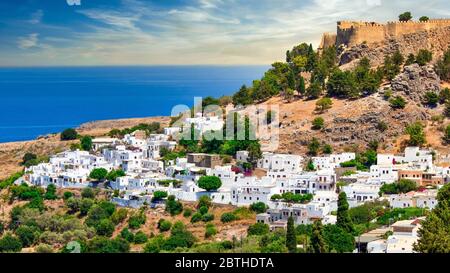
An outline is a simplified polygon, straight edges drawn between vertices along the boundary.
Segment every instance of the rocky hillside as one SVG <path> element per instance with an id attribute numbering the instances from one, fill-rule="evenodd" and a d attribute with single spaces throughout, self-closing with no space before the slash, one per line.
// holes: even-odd
<path id="1" fill-rule="evenodd" d="M 417 54 L 418 50 L 423 49 L 430 50 L 433 54 L 434 61 L 440 58 L 450 45 L 450 27 L 440 28 L 408 34 L 382 42 L 369 44 L 365 43 L 353 46 L 345 49 L 341 48 L 340 51 L 339 61 L 341 66 L 344 68 L 354 67 L 359 59 L 366 57 L 370 59 L 372 65 L 377 66 L 382 65 L 385 55 L 391 55 L 398 50 L 405 56 L 412 54 Z"/>

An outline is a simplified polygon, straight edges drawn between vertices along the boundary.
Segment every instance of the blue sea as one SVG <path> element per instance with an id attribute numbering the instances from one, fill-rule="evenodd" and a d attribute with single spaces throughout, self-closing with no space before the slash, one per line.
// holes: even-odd
<path id="1" fill-rule="evenodd" d="M 66 128 L 75 127 L 85 122 L 98 120 L 139 117 L 145 117 L 171 114 L 172 107 L 179 104 L 183 104 L 192 107 L 195 97 L 231 95 L 244 84 L 250 85 L 252 80 L 260 78 L 269 66 L 157 66 L 137 67 L 57 67 L 35 68 L 0 68 L 0 96 L 1 100 L 0 121 L 0 142 L 5 142 L 35 139 L 40 135 L 62 131 Z"/>

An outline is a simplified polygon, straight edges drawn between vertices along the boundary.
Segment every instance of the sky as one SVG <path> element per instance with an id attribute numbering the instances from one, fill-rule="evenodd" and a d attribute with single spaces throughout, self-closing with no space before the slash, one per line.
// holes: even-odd
<path id="1" fill-rule="evenodd" d="M 201 64 L 218 65 L 245 65 L 268 64 L 285 59 L 285 51 L 302 42 L 311 43 L 316 47 L 319 43 L 323 32 L 335 32 L 337 20 L 358 20 L 384 22 L 396 20 L 399 14 L 405 11 L 411 11 L 416 18 L 426 15 L 432 18 L 450 18 L 450 10 L 447 0 L 274 0 L 147 0 L 12 0 L 0 2 L 0 66 L 42 66 L 143 65 L 197 65 Z"/>

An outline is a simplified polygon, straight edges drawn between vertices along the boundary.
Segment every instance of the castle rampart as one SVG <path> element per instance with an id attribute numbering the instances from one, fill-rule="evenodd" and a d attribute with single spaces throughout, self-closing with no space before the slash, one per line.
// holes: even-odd
<path id="1" fill-rule="evenodd" d="M 382 42 L 388 39 L 398 37 L 407 34 L 439 28 L 448 27 L 450 26 L 450 19 L 434 19 L 424 22 L 409 21 L 407 22 L 390 22 L 383 24 L 372 22 L 343 21 L 337 22 L 337 31 L 335 41 L 334 40 L 336 46 L 344 45 L 349 47 L 355 45 L 363 43 L 371 43 Z M 329 34 L 324 34 L 322 41 L 321 48 L 333 45 L 333 36 Z"/>

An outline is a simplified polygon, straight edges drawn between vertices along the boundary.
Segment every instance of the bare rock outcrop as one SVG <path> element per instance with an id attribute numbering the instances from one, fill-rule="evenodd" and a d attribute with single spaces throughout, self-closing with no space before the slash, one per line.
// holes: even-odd
<path id="1" fill-rule="evenodd" d="M 424 98 L 426 92 L 430 92 L 439 93 L 440 89 L 440 79 L 438 75 L 434 72 L 433 66 L 429 65 L 425 66 L 420 66 L 417 64 L 413 64 L 405 67 L 403 72 L 396 76 L 392 82 L 391 87 L 394 92 L 399 92 L 403 93 L 406 97 L 416 102 L 422 102 Z"/>

